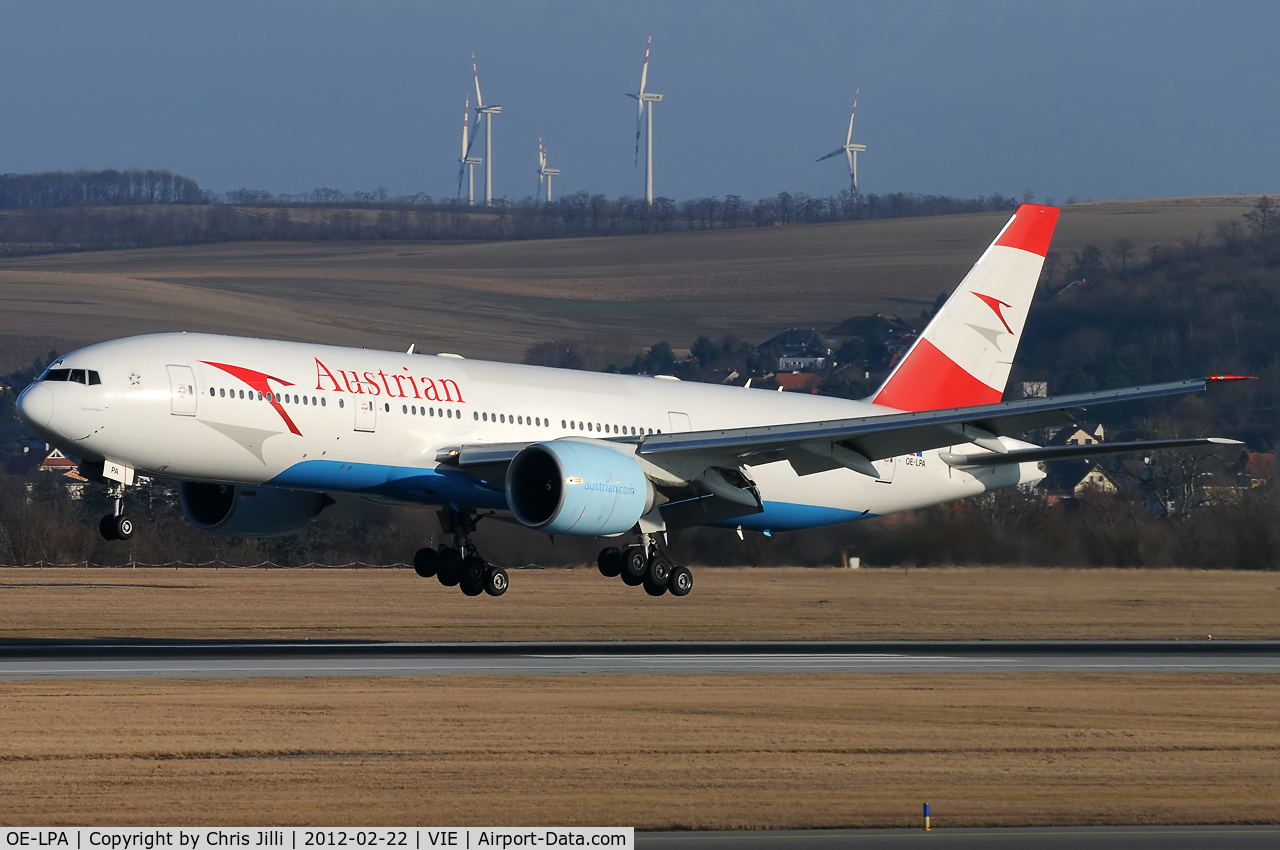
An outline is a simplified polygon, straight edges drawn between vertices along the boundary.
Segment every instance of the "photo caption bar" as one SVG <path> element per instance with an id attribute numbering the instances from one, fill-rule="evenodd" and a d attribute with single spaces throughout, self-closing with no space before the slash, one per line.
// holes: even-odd
<path id="1" fill-rule="evenodd" d="M 314 848 L 403 848 L 407 850 L 429 850 L 433 848 L 456 848 L 460 850 L 573 847 L 634 848 L 634 828 L 559 827 L 313 828 L 183 827 L 139 828 L 117 827 L 97 828 L 81 827 L 73 828 L 17 828 L 4 830 L 5 848 L 66 848 L 70 850 L 159 850 L 166 847 L 181 850 L 215 850 L 219 848 L 256 848 L 260 850 L 310 850 Z"/>

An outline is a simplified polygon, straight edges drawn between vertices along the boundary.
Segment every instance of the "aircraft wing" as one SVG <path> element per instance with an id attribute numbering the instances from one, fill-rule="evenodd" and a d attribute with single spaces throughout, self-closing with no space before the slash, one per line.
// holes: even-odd
<path id="1" fill-rule="evenodd" d="M 722 463 L 728 465 L 756 464 L 783 459 L 790 460 L 800 474 L 843 466 L 871 475 L 877 475 L 871 461 L 970 442 L 998 455 L 1011 454 L 996 438 L 1046 427 L 1071 423 L 1082 410 L 1104 405 L 1204 391 L 1213 383 L 1239 379 L 1234 376 L 1212 377 L 1054 397 L 1028 399 L 953 409 L 901 413 L 849 419 L 746 428 L 646 436 L 637 449 L 639 455 L 659 465 L 684 456 L 706 463 Z"/>
<path id="2" fill-rule="evenodd" d="M 874 477 L 879 476 L 871 461 L 966 443 L 989 450 L 980 454 L 955 454 L 943 460 L 958 466 L 983 466 L 1185 446 L 1229 442 L 1207 438 L 1080 447 L 1054 447 L 1009 451 L 997 438 L 1055 425 L 1071 424 L 1083 410 L 1099 406 L 1204 391 L 1212 384 L 1242 379 L 1233 375 L 1203 378 L 1045 398 L 1028 399 L 953 409 L 898 413 L 848 419 L 719 430 L 661 434 L 606 440 L 635 446 L 636 455 L 686 481 L 698 480 L 709 467 L 735 468 L 787 459 L 800 475 L 844 466 Z M 436 459 L 487 479 L 500 480 L 508 463 L 527 443 L 503 443 L 442 448 Z"/>

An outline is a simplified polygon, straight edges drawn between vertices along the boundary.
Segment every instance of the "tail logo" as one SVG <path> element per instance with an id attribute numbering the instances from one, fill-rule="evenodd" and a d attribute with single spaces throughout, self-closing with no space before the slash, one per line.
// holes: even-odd
<path id="1" fill-rule="evenodd" d="M 994 297 L 976 292 L 972 293 L 990 307 L 1002 324 L 1007 332 L 1012 335 L 1013 331 L 1002 313 L 1002 307 L 1007 307 L 1012 308 L 1011 304 L 1002 301 Z"/>

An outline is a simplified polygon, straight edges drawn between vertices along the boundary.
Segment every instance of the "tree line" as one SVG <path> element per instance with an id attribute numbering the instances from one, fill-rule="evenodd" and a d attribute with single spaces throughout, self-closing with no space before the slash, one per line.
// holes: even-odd
<path id="1" fill-rule="evenodd" d="M 112 170 L 96 171 L 80 170 L 72 172 L 49 172 L 30 174 L 0 174 L 0 209 L 17 209 L 98 206 L 122 206 L 152 204 L 200 204 L 208 201 L 195 180 L 164 170 Z"/>
<path id="2" fill-rule="evenodd" d="M 80 171 L 0 176 L 0 208 L 16 211 L 0 217 L 0 256 L 91 250 L 158 247 L 234 241 L 502 240 L 701 231 L 1004 210 L 1016 207 L 1017 199 L 996 193 L 974 199 L 907 193 L 871 194 L 855 197 L 847 190 L 826 197 L 787 192 L 751 201 L 735 194 L 678 201 L 662 196 L 651 205 L 633 195 L 613 198 L 580 190 L 547 203 L 531 196 L 518 199 L 498 198 L 491 207 L 473 206 L 458 198 L 436 198 L 423 194 L 396 197 L 384 190 L 348 193 L 326 187 L 295 195 L 244 188 L 221 194 L 204 191 L 191 179 L 165 171 Z"/>

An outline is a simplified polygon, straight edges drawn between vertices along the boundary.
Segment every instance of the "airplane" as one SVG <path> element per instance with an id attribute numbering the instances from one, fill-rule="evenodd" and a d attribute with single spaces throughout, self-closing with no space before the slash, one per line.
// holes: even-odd
<path id="1" fill-rule="evenodd" d="M 1171 439 L 1082 446 L 1039 447 L 1014 435 L 1072 422 L 1081 409 L 1205 390 L 1240 376 L 1219 376 L 1055 397 L 1001 401 L 1059 213 L 1053 206 L 1020 206 L 879 388 L 864 401 L 681 381 L 671 376 L 629 376 L 435 356 L 194 333 L 163 333 L 118 339 L 84 347 L 55 361 L 17 400 L 18 417 L 30 430 L 78 461 L 81 475 L 107 485 L 113 508 L 99 523 L 103 537 L 124 541 L 135 531 L 121 500 L 138 475 L 176 479 L 184 515 L 196 528 L 226 536 L 267 537 L 296 533 L 342 494 L 436 507 L 447 542 L 415 552 L 414 570 L 471 596 L 504 594 L 510 584 L 507 571 L 484 560 L 471 538 L 479 519 L 493 517 L 553 535 L 626 539 L 599 552 L 599 572 L 656 596 L 689 594 L 694 576 L 657 545 L 670 532 L 702 525 L 767 533 L 804 530 L 931 506 L 1042 479 L 1044 461 L 1198 445 L 1239 444 L 1222 438 Z"/>

